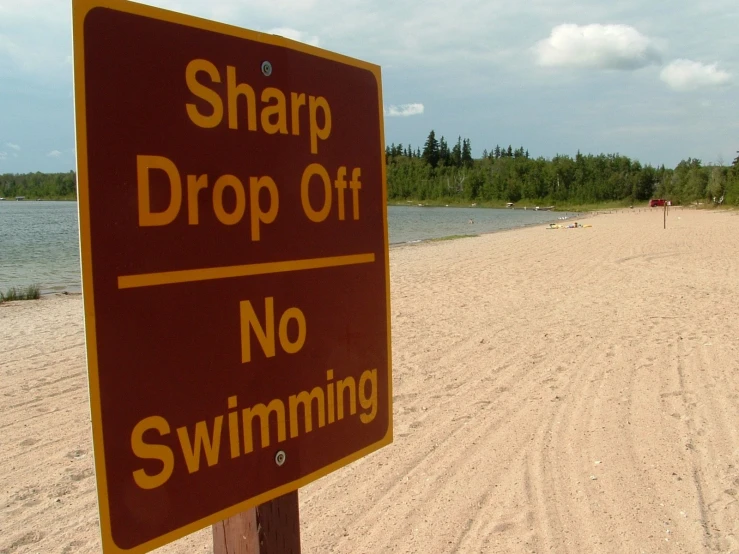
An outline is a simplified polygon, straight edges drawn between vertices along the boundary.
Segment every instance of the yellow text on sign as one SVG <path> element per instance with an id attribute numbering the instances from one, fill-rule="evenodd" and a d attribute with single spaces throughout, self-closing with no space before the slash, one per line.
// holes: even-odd
<path id="1" fill-rule="evenodd" d="M 173 161 L 163 156 L 138 155 L 136 159 L 137 167 L 138 219 L 140 227 L 165 226 L 174 223 L 185 204 L 188 225 L 199 225 L 201 220 L 201 195 L 210 195 L 213 214 L 221 224 L 230 226 L 240 223 L 248 212 L 252 241 L 260 241 L 262 234 L 262 226 L 274 223 L 278 216 L 280 203 L 278 186 L 270 176 L 249 176 L 246 186 L 236 175 L 226 174 L 213 179 L 207 174 L 188 174 L 183 177 Z M 311 221 L 319 223 L 327 220 L 332 212 L 338 221 L 360 220 L 361 168 L 352 168 L 350 181 L 347 166 L 338 166 L 334 180 L 330 177 L 328 171 L 320 163 L 311 163 L 303 172 L 300 183 L 301 204 L 305 215 Z M 167 176 L 169 199 L 166 209 L 154 212 L 151 200 L 154 183 L 153 172 L 162 172 Z M 228 194 L 233 201 L 225 202 L 224 197 Z M 316 191 L 311 200 L 311 190 Z"/>
<path id="2" fill-rule="evenodd" d="M 274 302 L 273 297 L 266 297 L 264 306 L 265 318 L 262 326 L 250 300 L 240 301 L 241 343 L 241 355 L 242 363 L 247 363 L 252 360 L 251 349 L 251 336 L 252 330 L 259 343 L 265 356 L 269 358 L 276 356 L 275 325 Z M 280 316 L 278 333 L 280 346 L 287 354 L 294 354 L 300 351 L 306 341 L 306 320 L 302 311 L 296 307 L 290 307 Z M 297 324 L 297 336 L 292 341 L 288 334 L 288 326 L 292 320 Z"/>
<path id="3" fill-rule="evenodd" d="M 203 111 L 196 103 L 186 103 L 186 109 L 190 120 L 199 127 L 209 129 L 219 126 L 222 122 L 226 110 L 228 128 L 236 130 L 243 124 L 249 131 L 258 131 L 256 94 L 252 86 L 237 79 L 237 67 L 226 65 L 225 108 L 223 99 L 224 91 L 218 92 L 223 79 L 222 74 L 212 62 L 204 59 L 196 59 L 189 62 L 185 71 L 185 80 L 190 91 L 209 106 Z M 266 87 L 261 92 L 260 99 L 262 104 L 259 120 L 263 131 L 269 134 L 288 134 L 288 103 L 290 115 L 290 133 L 296 136 L 300 134 L 300 120 L 301 108 L 307 107 L 311 154 L 318 154 L 318 140 L 327 140 L 331 133 L 331 111 L 328 101 L 322 96 L 308 96 L 304 93 L 290 92 L 288 101 L 286 93 L 275 87 Z"/>

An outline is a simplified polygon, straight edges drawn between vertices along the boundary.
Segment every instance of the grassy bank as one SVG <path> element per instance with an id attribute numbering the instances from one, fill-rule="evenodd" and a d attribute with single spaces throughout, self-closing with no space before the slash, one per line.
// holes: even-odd
<path id="1" fill-rule="evenodd" d="M 388 206 L 410 206 L 412 207 L 421 205 L 424 207 L 472 207 L 472 203 L 476 205 L 474 207 L 489 208 L 506 208 L 505 203 L 497 202 L 479 202 L 475 203 L 469 202 L 464 202 L 457 199 L 450 199 L 443 198 L 439 199 L 430 200 L 408 199 L 396 199 L 388 200 Z"/>
<path id="2" fill-rule="evenodd" d="M 0 291 L 0 303 L 22 300 L 34 300 L 40 298 L 40 289 L 38 285 L 29 285 L 24 287 L 12 287 L 6 290 L 4 293 Z"/>
<path id="3" fill-rule="evenodd" d="M 67 196 L 25 196 L 22 202 L 39 201 L 76 201 L 77 199 L 75 195 L 69 195 Z M 4 202 L 16 202 L 16 197 L 4 197 Z"/>
<path id="4" fill-rule="evenodd" d="M 532 200 L 524 199 L 514 204 L 513 209 L 525 209 L 533 210 L 536 206 L 543 207 L 554 206 L 553 211 L 564 212 L 579 212 L 602 211 L 628 208 L 632 205 L 636 208 L 647 208 L 649 203 L 643 202 L 634 205 L 628 201 L 618 201 L 584 204 L 578 204 L 567 202 L 558 203 L 547 200 Z M 397 206 L 450 207 L 469 207 L 507 209 L 505 201 L 491 201 L 463 202 L 458 199 L 449 199 L 443 198 L 434 200 L 401 199 L 388 200 L 388 206 Z"/>

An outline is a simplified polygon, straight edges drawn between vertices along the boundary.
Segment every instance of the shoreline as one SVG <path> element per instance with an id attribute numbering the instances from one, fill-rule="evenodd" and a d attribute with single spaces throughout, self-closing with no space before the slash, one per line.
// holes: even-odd
<path id="1" fill-rule="evenodd" d="M 555 214 L 567 214 L 567 220 L 583 219 L 592 215 L 587 213 L 567 212 L 556 212 L 552 211 L 552 216 L 543 220 L 519 225 L 512 227 L 479 231 L 480 232 L 459 232 L 453 235 L 424 237 L 407 241 L 389 242 L 388 246 L 390 251 L 405 246 L 409 246 L 449 239 L 452 236 L 455 238 L 463 238 L 480 236 L 510 231 L 543 225 L 562 220 L 562 216 L 555 216 Z M 66 285 L 58 284 L 52 284 L 49 288 L 45 288 L 40 291 L 42 296 L 52 295 L 58 293 L 81 293 L 82 289 L 81 280 L 71 284 Z M 11 284 L 7 284 L 6 289 L 13 286 L 18 287 L 27 286 L 35 283 L 32 281 L 25 285 Z M 465 209 L 465 206 L 454 206 L 453 209 Z M 498 208 L 481 208 L 486 210 Z"/>
<path id="2" fill-rule="evenodd" d="M 423 244 L 431 242 L 437 242 L 449 240 L 453 240 L 478 237 L 529 229 L 540 225 L 545 226 L 558 221 L 563 221 L 558 218 L 556 219 L 521 225 L 514 227 L 497 229 L 466 235 L 456 235 L 419 239 L 411 241 L 388 243 L 389 250 L 407 246 L 411 246 Z M 587 219 L 594 217 L 600 214 L 587 212 L 582 214 L 577 214 L 567 218 L 567 221 L 571 221 Z"/>
<path id="3" fill-rule="evenodd" d="M 557 218 L 513 227 L 479 232 L 475 233 L 417 239 L 412 241 L 396 242 L 389 242 L 388 247 L 390 252 L 407 247 L 417 246 L 432 243 L 469 238 L 477 238 L 492 235 L 530 229 L 541 225 L 545 230 L 547 225 L 563 220 Z M 589 219 L 604 215 L 616 215 L 620 213 L 658 213 L 648 208 L 621 208 L 612 210 L 601 210 L 577 213 L 567 218 L 567 222 Z M 46 289 L 40 292 L 41 297 L 52 297 L 56 295 L 83 295 L 81 283 L 66 288 L 50 290 Z M 704 210 L 696 209 L 695 211 L 710 213 L 725 213 L 735 211 L 730 209 L 712 210 Z M 450 208 L 465 208 L 462 206 L 450 206 Z M 682 206 L 673 206 L 673 208 L 686 209 Z M 495 208 L 481 208 L 485 209 L 497 209 Z"/>
<path id="4" fill-rule="evenodd" d="M 410 241 L 392 242 L 388 244 L 389 251 L 430 243 L 467 238 L 474 238 L 532 228 L 542 225 L 544 229 L 551 223 L 562 221 L 559 217 L 538 222 L 506 228 L 489 230 L 467 234 L 459 234 L 447 236 L 422 238 Z M 573 215 L 567 217 L 567 222 L 571 222 L 593 218 L 604 215 L 609 215 L 647 213 L 662 213 L 658 208 L 635 208 L 625 208 L 598 210 L 583 212 L 558 212 L 552 211 L 552 213 L 572 213 Z M 47 289 L 41 291 L 41 296 L 82 294 L 81 283 L 64 288 L 51 290 Z M 726 213 L 736 211 L 729 208 L 707 209 L 702 209 L 691 206 L 687 208 L 698 212 L 713 213 Z M 672 206 L 672 208 L 687 209 L 684 206 Z M 465 206 L 449 206 L 449 208 L 465 208 Z M 501 209 L 485 207 L 479 209 Z M 428 206 L 436 208 L 445 206 Z"/>

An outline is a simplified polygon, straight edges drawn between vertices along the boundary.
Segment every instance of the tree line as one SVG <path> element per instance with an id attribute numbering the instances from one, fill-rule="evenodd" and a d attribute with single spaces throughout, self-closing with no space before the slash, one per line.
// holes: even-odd
<path id="1" fill-rule="evenodd" d="M 25 174 L 0 174 L 0 198 L 13 199 L 18 196 L 23 196 L 29 199 L 76 199 L 76 175 L 74 171 L 64 173 L 51 173 L 47 174 L 38 172 Z"/>
<path id="2" fill-rule="evenodd" d="M 480 158 L 473 160 L 470 140 L 459 136 L 451 148 L 443 136 L 438 139 L 432 129 L 422 147 L 392 144 L 386 147 L 385 157 L 389 200 L 429 200 L 467 202 L 517 202 L 524 200 L 545 205 L 563 203 L 571 205 L 590 204 L 612 201 L 639 202 L 654 198 L 663 198 L 682 204 L 698 201 L 739 205 L 739 154 L 730 166 L 722 164 L 704 164 L 694 157 L 683 160 L 674 168 L 654 167 L 618 154 L 583 155 L 579 151 L 574 157 L 558 154 L 550 159 L 542 157 L 532 158 L 524 147 L 500 146 L 484 150 Z M 10 199 L 20 195 L 30 199 L 76 199 L 76 173 L 72 171 L 65 173 L 0 174 L 0 197 Z"/>
<path id="3" fill-rule="evenodd" d="M 484 150 L 480 159 L 472 159 L 470 140 L 460 137 L 450 150 L 444 137 L 438 139 L 432 129 L 422 148 L 392 144 L 386 148 L 388 199 L 511 202 L 525 200 L 547 204 L 566 203 L 571 205 L 618 201 L 640 202 L 653 198 L 665 198 L 677 203 L 700 201 L 739 205 L 739 155 L 731 166 L 704 164 L 699 159 L 691 158 L 681 161 L 674 169 L 646 165 L 619 154 L 582 155 L 579 151 L 574 157 L 558 154 L 550 159 L 542 157 L 532 158 L 524 147 L 500 146 Z"/>

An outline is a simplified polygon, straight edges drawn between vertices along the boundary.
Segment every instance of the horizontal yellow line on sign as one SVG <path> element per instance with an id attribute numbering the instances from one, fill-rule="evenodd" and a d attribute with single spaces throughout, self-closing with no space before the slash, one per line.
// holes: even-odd
<path id="1" fill-rule="evenodd" d="M 118 276 L 118 289 L 124 289 L 210 280 L 237 277 L 241 277 L 334 267 L 373 263 L 375 259 L 375 253 L 360 254 L 286 261 L 260 263 L 232 266 L 152 273 L 122 276 Z"/>

